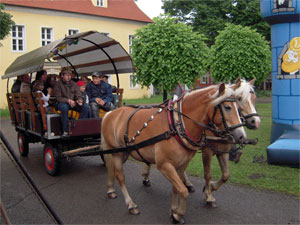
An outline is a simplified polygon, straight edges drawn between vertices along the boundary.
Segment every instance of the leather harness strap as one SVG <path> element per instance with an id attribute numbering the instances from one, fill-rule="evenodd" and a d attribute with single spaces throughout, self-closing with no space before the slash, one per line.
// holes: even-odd
<path id="1" fill-rule="evenodd" d="M 229 127 L 228 126 L 225 119 L 223 110 L 220 104 L 215 106 L 212 119 L 208 126 L 199 122 L 194 120 L 182 112 L 181 108 L 181 104 L 182 100 L 174 102 L 170 101 L 168 105 L 168 119 L 171 130 L 173 129 L 176 132 L 175 137 L 178 142 L 186 148 L 192 150 L 198 150 L 207 145 L 207 139 L 206 135 L 205 130 L 209 130 L 221 139 L 217 141 L 223 140 L 228 143 L 229 139 L 228 138 L 232 139 L 230 132 L 231 131 L 244 125 L 242 123 Z M 198 140 L 194 140 L 194 138 L 188 135 L 187 131 L 185 127 L 184 122 L 182 117 L 185 117 L 191 120 L 198 125 L 204 128 L 204 131 L 201 136 Z M 224 126 L 224 130 L 217 130 L 216 126 L 213 122 L 216 114 L 217 109 L 219 109 L 222 117 L 222 121 Z M 226 98 L 223 102 L 229 101 L 234 103 L 235 99 L 231 98 Z"/>
<path id="2" fill-rule="evenodd" d="M 154 119 L 154 116 L 161 112 L 162 112 L 162 108 L 166 107 L 166 104 L 163 103 L 163 104 L 152 106 L 138 106 L 130 115 L 127 121 L 125 134 L 124 135 L 124 140 L 126 147 L 127 145 L 128 150 L 125 150 L 130 152 L 134 150 L 135 150 L 140 157 L 143 162 L 150 166 L 151 163 L 145 159 L 142 155 L 139 150 L 140 146 L 139 147 L 140 143 L 138 144 L 131 145 L 135 140 L 137 136 L 139 136 L 142 130 L 148 126 L 148 123 Z M 158 107 L 159 109 L 156 113 L 149 118 L 147 122 L 145 122 L 142 128 L 136 132 L 136 135 L 129 140 L 128 135 L 129 129 L 129 125 L 130 121 L 136 112 L 137 112 L 142 109 L 150 109 L 155 107 Z M 160 138 L 166 137 L 165 133 L 162 134 L 157 136 L 153 138 L 151 138 L 141 143 L 145 143 L 144 142 L 148 145 L 143 145 L 142 147 L 146 147 L 144 146 L 150 145 L 162 140 L 164 140 Z M 118 152 L 122 151 L 123 148 L 119 148 L 121 149 L 118 149 Z"/>
<path id="3" fill-rule="evenodd" d="M 136 144 L 127 146 L 126 147 L 116 148 L 105 150 L 100 154 L 112 154 L 122 152 L 127 152 L 129 153 L 135 150 L 136 151 L 141 148 L 151 145 L 164 140 L 169 139 L 172 135 L 173 134 L 169 131 L 167 131 L 161 134 L 146 140 Z"/>

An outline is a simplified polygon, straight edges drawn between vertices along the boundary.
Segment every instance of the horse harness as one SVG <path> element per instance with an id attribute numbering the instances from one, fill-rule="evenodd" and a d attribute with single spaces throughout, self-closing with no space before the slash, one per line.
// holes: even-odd
<path id="1" fill-rule="evenodd" d="M 161 141 L 166 140 L 173 136 L 174 136 L 179 143 L 186 148 L 190 150 L 197 151 L 205 146 L 209 146 L 208 142 L 235 143 L 232 137 L 229 132 L 244 125 L 240 124 L 230 127 L 229 128 L 224 117 L 223 109 L 220 104 L 216 105 L 214 111 L 212 121 L 207 125 L 206 125 L 194 120 L 187 115 L 182 112 L 182 107 L 181 107 L 183 96 L 176 101 L 169 100 L 159 105 L 141 105 L 143 106 L 127 105 L 130 107 L 136 108 L 130 115 L 127 120 L 126 129 L 124 136 L 125 147 L 113 149 L 106 150 L 102 153 L 107 154 L 111 154 L 121 152 L 129 152 L 136 151 L 141 158 L 142 161 L 148 165 L 150 164 L 142 155 L 139 150 L 139 149 L 156 143 Z M 170 130 L 151 138 L 136 144 L 134 144 L 135 140 L 148 125 L 158 114 L 162 112 L 165 107 L 167 107 L 168 113 L 168 119 Z M 151 109 L 154 108 L 159 108 L 143 125 L 135 134 L 130 140 L 128 136 L 130 122 L 133 117 L 135 113 L 142 109 Z M 204 128 L 204 130 L 200 138 L 196 140 L 188 134 L 187 130 L 184 124 L 183 117 L 187 118 L 191 120 L 198 125 Z M 224 127 L 224 130 L 218 130 L 213 122 L 216 114 L 217 110 L 220 110 Z M 217 137 L 211 137 L 206 135 L 205 130 L 209 130 L 213 132 Z M 232 98 L 227 98 L 222 102 L 229 101 L 236 101 Z"/>
<path id="2" fill-rule="evenodd" d="M 207 126 L 206 125 L 194 120 L 187 115 L 182 112 L 182 99 L 178 99 L 178 101 L 172 102 L 170 100 L 168 107 L 168 118 L 171 130 L 175 130 L 176 135 L 175 136 L 176 140 L 182 145 L 186 148 L 192 150 L 197 151 L 201 149 L 206 146 L 210 147 L 213 151 L 222 153 L 208 143 L 214 142 L 219 143 L 226 143 L 226 144 L 230 143 L 235 144 L 235 142 L 230 132 L 235 129 L 239 127 L 243 126 L 243 123 L 239 124 L 229 127 L 226 122 L 224 115 L 223 108 L 221 107 L 221 103 L 226 102 L 233 102 L 237 101 L 233 98 L 227 98 L 215 106 L 212 119 Z M 196 124 L 204 128 L 204 130 L 200 138 L 196 140 L 189 135 L 184 123 L 183 117 L 184 117 L 192 121 Z M 219 110 L 222 117 L 222 122 L 225 130 L 219 130 L 213 122 L 216 115 L 217 110 Z M 206 136 L 206 130 L 213 132 L 215 136 Z"/>

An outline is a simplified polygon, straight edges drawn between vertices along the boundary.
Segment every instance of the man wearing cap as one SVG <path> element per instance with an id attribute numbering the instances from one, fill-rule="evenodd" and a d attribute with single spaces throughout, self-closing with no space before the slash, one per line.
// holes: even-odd
<path id="1" fill-rule="evenodd" d="M 73 71 L 66 67 L 62 69 L 61 74 L 61 80 L 58 81 L 54 87 L 54 95 L 56 98 L 58 102 L 58 108 L 61 112 L 61 119 L 63 127 L 63 135 L 61 136 L 68 136 L 68 111 L 69 109 L 73 109 L 79 112 L 80 112 L 79 120 L 80 119 L 88 118 L 89 113 L 89 109 L 88 105 L 83 102 L 82 95 L 79 88 L 75 82 L 71 80 L 71 76 L 72 72 Z"/>
<path id="2" fill-rule="evenodd" d="M 103 81 L 103 76 L 106 76 L 100 72 L 94 72 L 92 75 L 92 82 L 89 83 L 86 87 L 86 92 L 88 96 L 92 114 L 92 117 L 97 118 L 99 118 L 99 109 L 101 108 L 105 110 L 106 111 L 112 110 L 113 108 L 113 103 L 112 105 L 113 99 L 112 90 L 110 85 Z"/>

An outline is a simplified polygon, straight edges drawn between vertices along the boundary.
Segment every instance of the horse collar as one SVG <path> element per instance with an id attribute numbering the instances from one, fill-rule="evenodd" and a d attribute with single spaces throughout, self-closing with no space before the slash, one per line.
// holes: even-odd
<path id="1" fill-rule="evenodd" d="M 175 137 L 178 142 L 183 146 L 188 149 L 196 151 L 200 149 L 203 145 L 204 143 L 205 135 L 201 135 L 201 137 L 197 140 L 196 140 L 188 134 L 187 130 L 184 123 L 182 109 L 182 98 L 174 102 L 170 99 L 168 106 L 168 119 L 171 132 L 175 133 Z"/>

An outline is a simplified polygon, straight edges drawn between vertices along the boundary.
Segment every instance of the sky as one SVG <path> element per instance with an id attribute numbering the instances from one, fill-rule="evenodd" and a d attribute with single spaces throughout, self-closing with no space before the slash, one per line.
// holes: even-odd
<path id="1" fill-rule="evenodd" d="M 163 12 L 162 8 L 161 10 L 162 4 L 161 0 L 137 0 L 136 3 L 139 7 L 146 15 L 152 19 L 154 17 L 159 16 L 160 13 L 164 13 Z"/>

